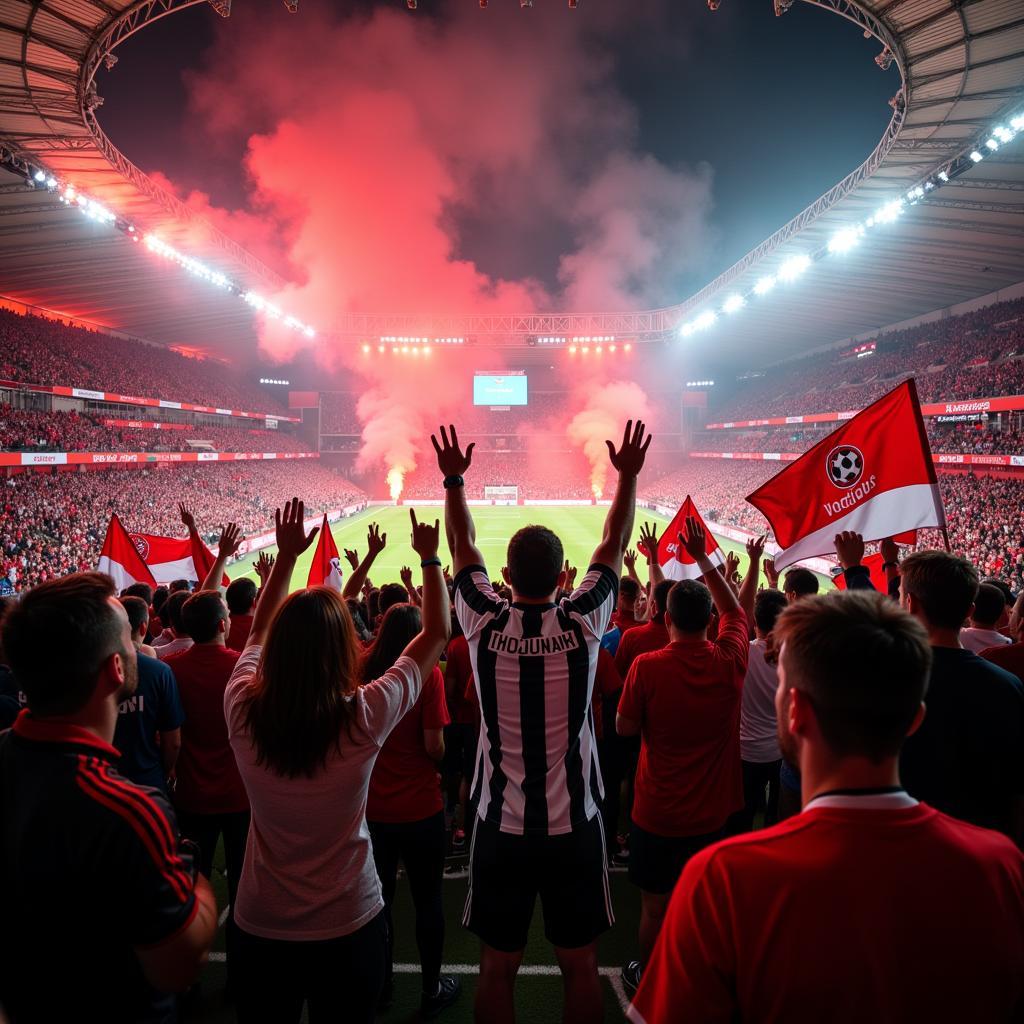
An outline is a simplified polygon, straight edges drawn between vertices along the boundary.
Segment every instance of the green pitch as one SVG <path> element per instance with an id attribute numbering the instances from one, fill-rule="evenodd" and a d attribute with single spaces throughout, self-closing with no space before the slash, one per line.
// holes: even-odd
<path id="1" fill-rule="evenodd" d="M 482 506 L 471 509 L 477 528 L 477 540 L 491 579 L 497 579 L 504 564 L 508 539 L 521 527 L 531 524 L 547 525 L 559 535 L 570 563 L 584 571 L 600 539 L 607 510 L 605 506 Z M 377 506 L 332 525 L 332 529 L 346 575 L 351 571 L 342 554 L 345 548 L 356 550 L 361 558 L 366 553 L 366 531 L 369 523 L 376 522 L 387 535 L 387 546 L 374 563 L 370 576 L 375 585 L 398 581 L 401 567 L 407 565 L 413 567 L 417 581 L 419 577 L 418 561 L 410 546 L 410 522 L 408 506 Z M 292 583 L 293 590 L 305 586 L 315 544 L 298 561 Z M 640 525 L 644 520 L 657 522 L 662 529 L 669 520 L 643 509 L 638 509 L 632 547 L 636 547 Z M 247 575 L 256 579 L 252 566 L 253 557 L 249 557 L 228 568 L 231 579 Z M 724 551 L 734 551 L 741 555 L 740 573 L 746 572 L 746 557 L 742 545 L 719 536 L 719 542 Z M 416 511 L 422 522 L 443 518 L 443 507 L 425 506 Z M 443 534 L 443 521 L 440 558 L 446 565 L 450 560 Z M 638 566 L 641 578 L 645 578 L 646 566 Z M 831 584 L 821 576 L 823 584 L 830 588 Z M 267 551 L 272 554 L 277 550 L 272 547 Z"/>

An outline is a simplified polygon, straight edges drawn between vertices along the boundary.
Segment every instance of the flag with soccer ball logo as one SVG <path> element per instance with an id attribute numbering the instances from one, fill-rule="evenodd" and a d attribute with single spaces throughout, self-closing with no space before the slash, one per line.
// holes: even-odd
<path id="1" fill-rule="evenodd" d="M 834 537 L 842 531 L 860 532 L 868 542 L 931 526 L 945 531 L 945 517 L 914 380 L 909 379 L 857 414 L 752 493 L 745 499 L 765 515 L 782 550 L 775 557 L 776 569 L 783 569 L 802 559 L 835 553 Z"/>

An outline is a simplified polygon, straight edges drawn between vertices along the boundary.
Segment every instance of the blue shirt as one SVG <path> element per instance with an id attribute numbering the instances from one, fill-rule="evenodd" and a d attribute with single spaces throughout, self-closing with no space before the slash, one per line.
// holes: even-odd
<path id="1" fill-rule="evenodd" d="M 173 672 L 167 665 L 158 660 L 140 653 L 137 658 L 138 670 L 138 685 L 135 694 L 120 704 L 113 744 L 122 754 L 118 769 L 121 775 L 138 784 L 165 790 L 166 780 L 156 734 L 181 727 L 185 717 Z"/>
<path id="2" fill-rule="evenodd" d="M 606 650 L 614 657 L 616 653 L 622 637 L 622 632 L 618 626 L 614 626 L 603 634 L 599 645 Z"/>

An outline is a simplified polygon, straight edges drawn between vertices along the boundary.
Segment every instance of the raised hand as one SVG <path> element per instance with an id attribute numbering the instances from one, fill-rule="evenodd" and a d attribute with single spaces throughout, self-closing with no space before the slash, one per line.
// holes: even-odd
<path id="1" fill-rule="evenodd" d="M 624 553 L 623 561 L 628 573 L 631 575 L 635 572 L 635 568 L 638 555 L 636 551 L 631 548 Z"/>
<path id="2" fill-rule="evenodd" d="M 770 589 L 778 589 L 780 573 L 776 571 L 774 558 L 764 559 L 762 567 L 769 585 Z"/>
<path id="3" fill-rule="evenodd" d="M 256 562 L 252 563 L 254 569 L 262 585 L 265 585 L 274 564 L 274 557 L 265 552 L 261 552 Z"/>
<path id="4" fill-rule="evenodd" d="M 899 563 L 899 547 L 891 537 L 883 539 L 880 543 L 879 548 L 884 563 Z"/>
<path id="5" fill-rule="evenodd" d="M 400 570 L 400 580 L 407 590 L 413 586 L 413 576 L 411 568 L 408 566 L 403 566 Z"/>
<path id="6" fill-rule="evenodd" d="M 613 442 L 606 439 L 610 460 L 614 468 L 622 475 L 636 477 L 642 469 L 647 451 L 652 441 L 652 436 L 648 434 L 645 440 L 645 424 L 638 420 L 634 429 L 632 420 L 628 420 L 626 425 L 621 446 L 618 451 L 615 450 Z"/>
<path id="7" fill-rule="evenodd" d="M 222 530 L 218 543 L 218 554 L 223 558 L 229 558 L 236 554 L 243 540 L 240 529 L 235 523 L 228 523 Z"/>
<path id="8" fill-rule="evenodd" d="M 657 560 L 659 540 L 655 524 L 644 522 L 640 530 L 640 540 L 646 555 L 647 561 Z"/>
<path id="9" fill-rule="evenodd" d="M 703 526 L 696 517 L 690 516 L 686 520 L 686 536 L 681 532 L 677 534 L 678 543 L 688 555 L 696 561 L 706 558 L 706 535 Z"/>
<path id="10" fill-rule="evenodd" d="M 438 466 L 444 477 L 457 476 L 463 476 L 470 466 L 475 443 L 470 443 L 463 454 L 460 448 L 455 425 L 449 425 L 450 437 L 443 424 L 440 428 L 442 444 L 439 444 L 435 435 L 431 434 L 431 441 L 437 456 Z"/>
<path id="11" fill-rule="evenodd" d="M 837 556 L 841 565 L 844 570 L 861 565 L 865 550 L 865 545 L 862 535 L 853 531 L 844 531 L 836 535 L 834 542 Z"/>
<path id="12" fill-rule="evenodd" d="M 749 559 L 752 565 L 756 561 L 760 561 L 763 555 L 767 539 L 767 535 L 761 535 L 747 540 L 745 547 Z"/>
<path id="13" fill-rule="evenodd" d="M 319 532 L 319 525 L 306 535 L 304 525 L 304 503 L 296 497 L 286 503 L 283 512 L 280 508 L 275 511 L 275 529 L 280 558 L 296 558 L 310 546 Z"/>
<path id="14" fill-rule="evenodd" d="M 420 557 L 424 561 L 436 558 L 438 553 L 440 529 L 438 519 L 432 527 L 427 523 L 418 523 L 414 509 L 410 507 L 410 515 L 412 527 L 411 545 L 413 549 Z"/>
<path id="15" fill-rule="evenodd" d="M 182 522 L 190 532 L 196 530 L 196 526 L 194 514 L 190 508 L 183 502 L 178 505 L 179 516 Z"/>
<path id="16" fill-rule="evenodd" d="M 374 558 L 386 547 L 387 537 L 387 533 L 381 534 L 379 525 L 375 523 L 371 523 L 368 530 L 367 539 L 368 553 L 370 557 Z"/>
<path id="17" fill-rule="evenodd" d="M 357 569 L 359 565 L 359 559 L 357 550 L 351 549 L 342 549 L 345 557 L 353 571 Z"/>
<path id="18" fill-rule="evenodd" d="M 443 570 L 444 580 L 445 578 L 446 583 L 452 583 L 453 579 L 451 575 L 451 569 L 450 565 L 446 565 Z"/>
<path id="19" fill-rule="evenodd" d="M 733 552 L 727 552 L 725 560 L 725 577 L 730 581 L 734 581 L 737 576 L 740 563 L 740 559 L 738 555 Z"/>

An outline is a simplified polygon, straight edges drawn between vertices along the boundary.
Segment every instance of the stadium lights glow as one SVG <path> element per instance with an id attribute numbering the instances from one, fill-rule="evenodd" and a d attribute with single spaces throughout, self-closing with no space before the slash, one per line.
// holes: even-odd
<path id="1" fill-rule="evenodd" d="M 441 345 L 459 345 L 464 344 L 464 339 L 460 337 L 438 338 L 403 336 L 380 336 L 379 343 L 395 346 L 424 345 L 436 344 Z"/>
<path id="2" fill-rule="evenodd" d="M 999 147 L 998 142 L 993 138 L 989 138 L 991 139 L 986 140 L 985 144 L 988 149 L 992 151 L 997 151 Z"/>
<path id="3" fill-rule="evenodd" d="M 811 260 L 806 254 L 798 254 L 786 260 L 779 269 L 778 274 L 779 280 L 787 283 L 791 282 L 801 275 L 810 266 Z"/>
<path id="4" fill-rule="evenodd" d="M 767 275 L 760 278 L 756 283 L 753 290 L 756 295 L 763 296 L 773 289 L 776 283 L 775 276 Z"/>
<path id="5" fill-rule="evenodd" d="M 536 340 L 537 344 L 544 345 L 565 345 L 567 340 L 565 337 L 538 337 Z"/>
<path id="6" fill-rule="evenodd" d="M 290 386 L 290 381 L 283 379 L 260 378 L 258 383 L 285 386 Z"/>
<path id="7" fill-rule="evenodd" d="M 983 155 L 977 150 L 973 150 L 970 154 L 970 159 L 976 163 L 983 161 Z"/>
<path id="8" fill-rule="evenodd" d="M 34 175 L 34 180 L 37 182 L 42 183 L 46 180 L 46 176 L 45 172 L 41 170 L 37 170 Z"/>
<path id="9" fill-rule="evenodd" d="M 735 293 L 728 296 L 723 303 L 722 311 L 726 314 L 730 314 L 739 310 L 747 303 L 742 294 Z"/>
<path id="10" fill-rule="evenodd" d="M 828 246 L 829 252 L 834 253 L 841 254 L 849 251 L 859 243 L 864 231 L 863 227 L 859 226 L 855 228 L 845 228 L 836 232 L 829 241 Z"/>
<path id="11" fill-rule="evenodd" d="M 687 381 L 685 386 L 688 388 L 705 388 L 714 386 L 714 380 L 695 380 L 693 381 Z"/>
<path id="12" fill-rule="evenodd" d="M 944 170 L 938 173 L 938 177 L 943 183 L 947 183 L 949 180 L 949 174 Z"/>

